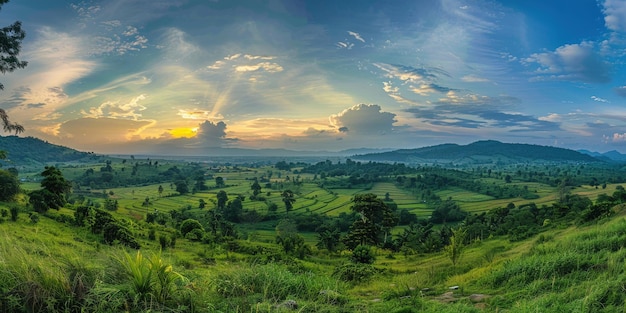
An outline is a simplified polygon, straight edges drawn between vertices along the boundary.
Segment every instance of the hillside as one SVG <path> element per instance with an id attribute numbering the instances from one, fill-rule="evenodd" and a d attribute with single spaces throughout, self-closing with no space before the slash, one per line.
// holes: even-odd
<path id="1" fill-rule="evenodd" d="M 593 157 L 576 151 L 567 149 L 547 146 L 524 144 L 503 143 L 498 141 L 488 140 L 486 141 L 478 141 L 467 145 L 449 144 L 444 144 L 433 146 L 414 149 L 404 149 L 387 152 L 361 155 L 354 156 L 353 158 L 358 160 L 377 161 L 400 162 L 405 163 L 425 163 L 448 162 L 467 164 L 491 163 L 495 162 L 508 163 L 535 161 L 560 162 L 604 162 L 601 160 Z"/>
<path id="2" fill-rule="evenodd" d="M 0 150 L 7 152 L 7 159 L 0 162 L 4 166 L 27 166 L 31 165 L 40 166 L 43 164 L 76 161 L 90 157 L 90 154 L 61 146 L 52 144 L 42 140 L 32 137 L 27 137 L 8 136 L 4 137 L 0 137 Z"/>

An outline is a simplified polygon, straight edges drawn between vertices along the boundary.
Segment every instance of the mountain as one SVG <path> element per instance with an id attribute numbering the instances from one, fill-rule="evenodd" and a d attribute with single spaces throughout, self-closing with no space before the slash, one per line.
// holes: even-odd
<path id="1" fill-rule="evenodd" d="M 604 159 L 609 161 L 626 162 L 626 155 L 614 150 L 609 151 L 604 153 L 594 152 L 586 150 L 579 150 L 577 151 L 597 158 Z"/>
<path id="2" fill-rule="evenodd" d="M 358 160 L 412 163 L 435 163 L 442 162 L 446 163 L 450 162 L 460 164 L 476 164 L 497 162 L 506 163 L 516 163 L 540 160 L 550 162 L 603 162 L 603 160 L 594 157 L 590 155 L 567 149 L 554 147 L 526 144 L 504 143 L 492 140 L 479 141 L 466 145 L 450 144 L 446 144 L 414 149 L 404 149 L 387 152 L 370 154 L 358 155 L 351 157 Z"/>
<path id="3" fill-rule="evenodd" d="M 92 156 L 92 154 L 53 144 L 47 142 L 33 137 L 0 136 L 0 150 L 7 152 L 7 160 L 0 160 L 1 166 L 26 166 L 33 165 L 38 166 L 52 163 L 78 161 Z"/>

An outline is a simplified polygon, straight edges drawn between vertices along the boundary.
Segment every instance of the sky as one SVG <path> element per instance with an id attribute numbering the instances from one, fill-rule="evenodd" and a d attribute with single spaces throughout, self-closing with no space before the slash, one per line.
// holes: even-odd
<path id="1" fill-rule="evenodd" d="M 481 139 L 607 152 L 614 149 L 626 154 L 626 0 L 386 0 L 134 0 L 80 1 L 12 0 L 0 9 L 0 26 L 22 21 L 26 34 L 20 56 L 29 66 L 1 76 L 0 107 L 27 130 L 19 136 L 30 136 L 83 151 L 110 154 L 208 155 L 222 148 L 336 151 L 358 148 L 398 149 L 423 147 L 446 143 L 467 144 Z"/>

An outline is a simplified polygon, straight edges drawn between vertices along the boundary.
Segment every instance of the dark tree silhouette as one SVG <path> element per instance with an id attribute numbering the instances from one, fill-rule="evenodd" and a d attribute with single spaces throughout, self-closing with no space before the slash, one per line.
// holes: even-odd
<path id="1" fill-rule="evenodd" d="M 0 72 L 4 74 L 19 69 L 26 67 L 27 63 L 28 62 L 18 59 L 22 41 L 25 37 L 25 32 L 22 28 L 20 20 L 6 27 L 0 28 Z M 7 113 L 4 109 L 0 108 L 0 118 L 2 121 L 4 131 L 9 132 L 14 132 L 17 134 L 24 131 L 24 127 L 16 123 L 10 121 Z M 0 7 L 8 2 L 10 0 L 0 0 Z M 5 87 L 0 83 L 0 90 Z"/>

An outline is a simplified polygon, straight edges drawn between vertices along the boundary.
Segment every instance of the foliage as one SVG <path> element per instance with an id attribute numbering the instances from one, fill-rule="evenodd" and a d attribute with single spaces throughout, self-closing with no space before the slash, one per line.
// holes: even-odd
<path id="1" fill-rule="evenodd" d="M 286 212 L 288 212 L 292 210 L 293 206 L 293 204 L 296 200 L 293 191 L 289 190 L 284 190 L 281 195 L 283 203 L 285 204 L 285 208 Z"/>
<path id="2" fill-rule="evenodd" d="M 182 275 L 174 271 L 172 265 L 166 264 L 159 254 L 155 254 L 148 258 L 144 257 L 141 251 L 137 251 L 134 257 L 124 251 L 124 257 L 119 261 L 125 270 L 128 278 L 130 279 L 132 290 L 142 301 L 155 300 L 159 303 L 164 304 L 168 300 L 173 297 L 177 290 L 176 282 L 186 280 Z"/>
<path id="3" fill-rule="evenodd" d="M 351 257 L 350 258 L 351 262 L 358 264 L 373 264 L 376 258 L 372 251 L 371 247 L 366 245 L 359 245 L 353 249 Z"/>
<path id="4" fill-rule="evenodd" d="M 182 222 L 180 226 L 180 230 L 182 235 L 185 236 L 190 232 L 195 229 L 200 229 L 202 232 L 204 229 L 201 223 L 198 221 L 194 219 L 187 219 Z"/>
<path id="5" fill-rule="evenodd" d="M 66 195 L 70 193 L 71 185 L 63 176 L 62 172 L 57 168 L 53 166 L 46 166 L 44 170 L 41 174 L 43 177 L 41 184 L 42 189 L 33 191 L 30 194 L 30 200 L 29 200 L 35 211 L 43 213 L 50 209 L 58 209 L 65 205 L 66 201 Z"/>
<path id="6" fill-rule="evenodd" d="M 16 195 L 20 192 L 20 185 L 17 176 L 5 170 L 0 170 L 0 201 L 9 201 L 13 200 Z"/>
<path id="7" fill-rule="evenodd" d="M 446 246 L 445 246 L 444 250 L 447 256 L 455 267 L 459 261 L 464 251 L 465 245 L 465 241 L 466 231 L 461 228 L 456 229 L 452 229 L 452 235 L 450 238 L 450 243 Z"/>
<path id="8" fill-rule="evenodd" d="M 368 194 L 358 194 L 354 196 L 351 210 L 359 215 L 360 218 L 355 221 L 350 228 L 350 231 L 344 240 L 347 247 L 353 249 L 360 244 L 374 245 L 383 244 L 387 242 L 389 231 L 397 222 L 395 217 L 392 212 L 381 199 L 378 199 L 376 195 L 370 193 Z"/>
<path id="9" fill-rule="evenodd" d="M 352 263 L 350 264 L 346 264 L 336 267 L 332 275 L 343 281 L 355 283 L 360 283 L 369 281 L 378 271 L 370 264 L 358 263 Z"/>

